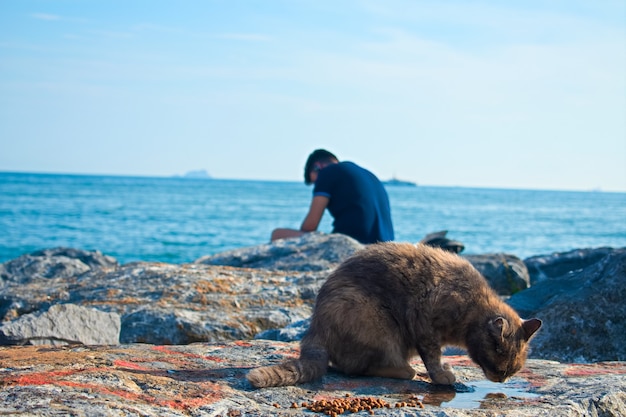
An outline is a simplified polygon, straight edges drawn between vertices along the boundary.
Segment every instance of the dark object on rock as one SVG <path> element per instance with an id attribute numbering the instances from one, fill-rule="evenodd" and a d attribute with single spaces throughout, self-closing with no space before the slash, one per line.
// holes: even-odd
<path id="1" fill-rule="evenodd" d="M 506 254 L 486 254 L 482 255 L 463 255 L 487 280 L 492 288 L 500 295 L 511 295 L 530 287 L 530 280 L 527 268 L 522 260 L 514 255 Z"/>
<path id="2" fill-rule="evenodd" d="M 435 232 L 426 235 L 419 243 L 434 247 L 438 247 L 450 252 L 456 253 L 460 253 L 465 249 L 464 245 L 460 242 L 446 238 L 447 230 Z"/>

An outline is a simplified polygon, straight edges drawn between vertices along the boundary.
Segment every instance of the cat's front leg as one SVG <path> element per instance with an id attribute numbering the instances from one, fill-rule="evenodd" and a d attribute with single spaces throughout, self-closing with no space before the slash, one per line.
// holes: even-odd
<path id="1" fill-rule="evenodd" d="M 433 383 L 443 385 L 451 385 L 455 383 L 456 379 L 454 374 L 451 369 L 450 365 L 446 363 L 442 363 L 444 364 L 439 365 L 435 372 L 431 372 L 429 369 L 429 375 Z"/>
<path id="2" fill-rule="evenodd" d="M 441 355 L 439 350 L 437 353 L 431 354 L 421 354 L 422 359 L 431 379 L 434 384 L 445 385 L 450 385 L 455 384 L 456 378 L 449 364 L 441 362 Z"/>
<path id="3" fill-rule="evenodd" d="M 455 375 L 451 370 L 450 364 L 437 364 L 436 366 L 426 367 L 428 371 L 429 375 L 431 379 L 434 384 L 447 385 L 451 385 L 455 383 L 456 379 Z"/>

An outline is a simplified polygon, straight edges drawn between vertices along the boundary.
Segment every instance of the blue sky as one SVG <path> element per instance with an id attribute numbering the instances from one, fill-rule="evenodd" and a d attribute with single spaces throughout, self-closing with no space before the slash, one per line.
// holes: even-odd
<path id="1" fill-rule="evenodd" d="M 366 167 L 383 179 L 394 176 L 427 185 L 546 189 L 626 191 L 626 4 L 623 0 L 483 1 L 425 1 L 417 0 L 351 1 L 212 0 L 171 2 L 157 1 L 0 0 L 0 171 L 13 171 L 168 176 L 205 168 L 215 178 L 301 180 L 304 161 L 310 152 L 320 146 Z"/>

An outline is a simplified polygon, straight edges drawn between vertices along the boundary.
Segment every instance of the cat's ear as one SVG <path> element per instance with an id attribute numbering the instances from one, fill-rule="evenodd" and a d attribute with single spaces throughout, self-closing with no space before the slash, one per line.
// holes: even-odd
<path id="1" fill-rule="evenodd" d="M 504 339 L 504 335 L 506 332 L 509 326 L 509 322 L 503 317 L 497 317 L 490 322 L 490 327 L 492 332 L 496 335 L 502 339 Z"/>
<path id="2" fill-rule="evenodd" d="M 533 319 L 525 320 L 523 322 L 522 327 L 524 331 L 525 336 L 525 340 L 529 340 L 541 326 L 542 325 L 542 321 L 538 319 L 534 318 Z"/>

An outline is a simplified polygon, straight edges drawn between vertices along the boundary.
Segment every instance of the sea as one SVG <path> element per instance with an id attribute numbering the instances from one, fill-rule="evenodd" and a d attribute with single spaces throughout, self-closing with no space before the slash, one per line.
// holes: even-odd
<path id="1" fill-rule="evenodd" d="M 115 258 L 122 264 L 137 261 L 154 261 L 180 264 L 194 261 L 200 257 L 235 249 L 268 243 L 272 229 L 279 227 L 298 228 L 308 210 L 313 189 L 300 182 L 169 177 L 148 177 L 73 175 L 0 172 L 0 264 L 44 248 L 65 247 L 99 251 Z M 388 191 L 397 241 L 418 242 L 428 233 L 447 230 L 449 237 L 466 245 L 463 254 L 508 253 L 523 258 L 583 248 L 610 247 L 626 247 L 626 193 L 593 191 L 585 192 L 424 186 L 389 186 Z M 318 230 L 331 233 L 332 217 L 326 213 Z"/>

